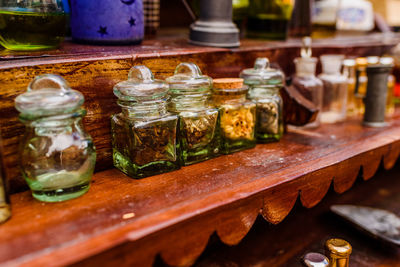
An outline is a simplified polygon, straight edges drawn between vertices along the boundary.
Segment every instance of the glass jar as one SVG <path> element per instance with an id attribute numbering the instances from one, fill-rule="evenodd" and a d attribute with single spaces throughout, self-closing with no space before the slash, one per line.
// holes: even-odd
<path id="1" fill-rule="evenodd" d="M 27 50 L 43 50 L 57 48 L 62 41 L 65 35 L 67 23 L 67 14 L 69 10 L 67 1 L 54 0 L 42 1 L 16 0 L 8 0 L 6 1 L 0 1 L 0 44 L 8 49 L 20 51 Z"/>
<path id="2" fill-rule="evenodd" d="M 290 0 L 250 0 L 248 22 L 247 29 L 247 33 L 248 37 L 253 38 L 259 38 L 272 39 L 285 40 L 287 36 L 288 25 L 292 12 L 293 6 Z"/>
<path id="3" fill-rule="evenodd" d="M 251 101 L 246 99 L 246 95 L 248 91 L 248 87 L 243 85 L 243 79 L 235 78 L 226 78 L 224 79 L 214 79 L 213 84 L 213 102 L 215 106 L 219 108 L 220 112 L 221 126 L 221 152 L 224 154 L 228 154 L 250 148 L 254 147 L 256 143 L 255 131 L 256 121 L 256 104 Z"/>
<path id="4" fill-rule="evenodd" d="M 391 74 L 388 77 L 388 88 L 387 97 L 386 112 L 386 116 L 391 116 L 394 114 L 395 110 L 394 90 L 396 81 L 395 75 Z M 380 60 L 380 64 L 387 65 L 391 65 L 391 67 L 394 63 L 394 59 L 391 57 L 381 57 Z"/>
<path id="5" fill-rule="evenodd" d="M 240 77 L 244 79 L 244 83 L 249 86 L 248 97 L 251 100 L 256 103 L 256 136 L 258 141 L 262 143 L 274 141 L 279 141 L 282 136 L 284 131 L 283 116 L 283 101 L 280 95 L 280 90 L 284 85 L 284 74 L 279 70 L 270 67 L 269 60 L 266 58 L 257 58 L 255 62 L 254 68 L 246 69 L 241 72 Z"/>
<path id="6" fill-rule="evenodd" d="M 318 108 L 319 112 L 315 121 L 307 124 L 302 127 L 311 128 L 317 127 L 320 125 L 320 121 L 323 99 L 323 85 L 322 81 L 315 76 L 316 66 L 317 62 L 317 58 L 309 57 L 301 57 L 294 60 L 296 68 L 296 72 L 292 80 L 292 84 L 303 96 L 314 104 Z"/>
<path id="7" fill-rule="evenodd" d="M 2 223 L 9 219 L 11 215 L 11 210 L 9 198 L 7 190 L 6 181 L 6 175 L 4 163 L 2 142 L 1 135 L 0 138 L 0 223 Z"/>
<path id="8" fill-rule="evenodd" d="M 168 110 L 179 117 L 179 132 L 178 137 L 181 153 L 181 161 L 183 165 L 188 165 L 206 160 L 218 155 L 219 151 L 219 122 L 218 109 L 210 107 L 210 101 L 212 83 L 212 79 L 207 76 L 203 76 L 197 65 L 192 63 L 181 63 L 176 67 L 174 75 L 166 79 L 169 86 L 169 93 L 170 97 L 169 101 Z"/>
<path id="9" fill-rule="evenodd" d="M 168 86 L 165 82 L 159 80 L 155 80 L 151 71 L 146 66 L 135 66 L 130 70 L 127 81 L 123 81 L 115 85 L 114 89 L 114 93 L 118 98 L 118 105 L 123 109 L 121 113 L 113 115 L 111 119 L 113 152 L 113 158 L 114 166 L 132 178 L 142 178 L 178 169 L 180 168 L 179 159 L 179 153 L 177 143 L 177 134 L 178 116 L 167 112 Z"/>
<path id="10" fill-rule="evenodd" d="M 88 191 L 95 165 L 96 155 L 92 139 L 84 129 L 81 118 L 87 113 L 81 107 L 84 101 L 83 95 L 79 92 L 71 89 L 67 82 L 58 75 L 47 74 L 38 76 L 29 84 L 27 92 L 18 96 L 15 101 L 17 110 L 21 112 L 19 117 L 26 127 L 26 131 L 20 147 L 20 162 L 23 175 L 32 191 L 33 197 L 39 200 L 49 202 L 63 201 L 80 196 Z"/>
<path id="11" fill-rule="evenodd" d="M 344 55 L 331 55 L 322 55 L 320 58 L 322 64 L 322 68 L 323 72 L 317 77 L 322 81 L 324 86 L 323 93 L 323 103 L 321 117 L 321 123 L 333 123 L 343 121 L 346 119 L 347 102 L 348 87 L 347 78 L 340 73 Z"/>
<path id="12" fill-rule="evenodd" d="M 342 71 L 343 76 L 347 78 L 348 85 L 347 88 L 347 116 L 355 116 L 360 115 L 357 101 L 358 101 L 355 96 L 355 89 L 356 79 L 355 74 L 356 70 L 355 65 L 356 67 L 356 63 L 355 59 L 345 59 L 343 62 L 343 73 Z"/>
<path id="13" fill-rule="evenodd" d="M 356 88 L 355 93 L 356 105 L 359 114 L 364 114 L 364 110 L 365 110 L 363 99 L 364 99 L 366 95 L 367 85 L 368 80 L 366 72 L 366 68 L 368 64 L 367 58 L 361 57 L 356 59 Z"/>

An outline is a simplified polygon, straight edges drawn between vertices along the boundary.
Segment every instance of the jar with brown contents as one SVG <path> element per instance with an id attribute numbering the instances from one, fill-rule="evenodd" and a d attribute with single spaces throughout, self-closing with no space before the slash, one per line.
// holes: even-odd
<path id="1" fill-rule="evenodd" d="M 209 101 L 211 92 L 212 82 L 211 78 L 202 74 L 198 66 L 192 63 L 181 63 L 176 68 L 174 75 L 166 79 L 170 88 L 169 92 L 170 98 L 168 108 L 170 112 L 178 115 L 179 119 L 179 128 L 178 141 L 180 145 L 181 155 L 181 164 L 188 165 L 206 160 L 214 157 L 219 154 L 220 145 L 219 144 L 219 114 L 218 109 L 211 107 Z"/>
<path id="2" fill-rule="evenodd" d="M 136 66 L 130 71 L 128 80 L 118 83 L 114 88 L 114 93 L 119 99 L 118 104 L 123 109 L 121 113 L 113 115 L 111 119 L 113 150 L 113 156 L 114 166 L 133 178 L 141 178 L 170 171 L 175 170 L 180 168 L 179 157 L 179 152 L 177 148 L 177 126 L 178 120 L 177 116 L 167 112 L 168 86 L 165 82 L 159 80 L 155 80 L 150 70 L 144 66 Z"/>
<path id="3" fill-rule="evenodd" d="M 220 109 L 221 123 L 221 147 L 222 153 L 227 154 L 253 147 L 255 146 L 256 142 L 255 132 L 256 122 L 256 104 L 246 99 L 246 95 L 248 90 L 247 86 L 243 86 L 243 79 L 238 78 L 234 79 L 226 78 L 228 79 L 214 79 L 213 94 L 213 103 Z"/>
<path id="4" fill-rule="evenodd" d="M 282 136 L 284 131 L 283 116 L 283 101 L 280 95 L 280 90 L 284 85 L 284 74 L 279 70 L 270 67 L 269 60 L 266 58 L 257 58 L 255 63 L 254 68 L 246 69 L 241 72 L 240 77 L 244 78 L 244 83 L 249 86 L 248 98 L 258 105 L 256 106 L 257 116 L 256 135 L 258 142 L 265 143 L 275 141 L 279 141 Z"/>

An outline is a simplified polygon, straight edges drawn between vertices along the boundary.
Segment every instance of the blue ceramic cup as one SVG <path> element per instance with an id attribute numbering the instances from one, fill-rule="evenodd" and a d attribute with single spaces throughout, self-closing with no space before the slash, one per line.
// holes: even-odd
<path id="1" fill-rule="evenodd" d="M 143 5 L 142 0 L 70 0 L 71 6 L 71 31 L 72 37 L 76 42 L 106 44 L 132 44 L 139 43 L 143 40 L 144 34 L 144 24 Z"/>

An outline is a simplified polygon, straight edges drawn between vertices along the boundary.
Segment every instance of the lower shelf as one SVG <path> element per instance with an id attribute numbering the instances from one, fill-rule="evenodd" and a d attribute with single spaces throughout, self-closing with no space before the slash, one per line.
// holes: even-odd
<path id="1" fill-rule="evenodd" d="M 13 218 L 0 227 L 0 264 L 23 265 L 63 265 L 77 263 L 91 265 L 112 258 L 114 264 L 132 264 L 136 266 L 150 266 L 158 253 L 167 264 L 181 266 L 193 263 L 204 249 L 211 235 L 216 232 L 223 243 L 230 245 L 237 244 L 247 233 L 260 213 L 268 221 L 274 224 L 281 222 L 288 214 L 298 198 L 304 207 L 313 207 L 324 197 L 331 185 L 338 194 L 348 190 L 353 184 L 360 172 L 365 180 L 372 178 L 382 161 L 385 169 L 393 168 L 400 152 L 400 116 L 396 116 L 385 128 L 364 128 L 356 118 L 340 124 L 326 125 L 311 131 L 292 131 L 285 135 L 281 142 L 257 146 L 253 149 L 217 158 L 173 172 L 138 180 L 131 179 L 114 169 L 95 174 L 93 183 L 89 193 L 77 199 L 61 203 L 50 204 L 37 202 L 26 192 L 12 195 Z"/>

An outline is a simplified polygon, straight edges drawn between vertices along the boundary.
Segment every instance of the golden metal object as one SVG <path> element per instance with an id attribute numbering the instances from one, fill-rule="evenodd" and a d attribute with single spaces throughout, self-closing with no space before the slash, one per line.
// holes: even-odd
<path id="1" fill-rule="evenodd" d="M 350 255 L 352 252 L 352 248 L 350 244 L 346 241 L 342 239 L 338 239 L 334 238 L 335 239 L 330 239 L 326 241 L 325 245 L 326 253 L 329 257 L 330 267 L 348 267 L 349 265 L 349 259 Z"/>

